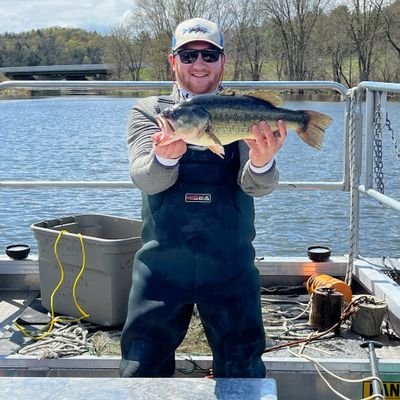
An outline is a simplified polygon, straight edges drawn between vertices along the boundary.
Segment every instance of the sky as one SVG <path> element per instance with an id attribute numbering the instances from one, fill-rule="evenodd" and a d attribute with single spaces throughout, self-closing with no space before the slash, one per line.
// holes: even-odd
<path id="1" fill-rule="evenodd" d="M 108 33 L 111 27 L 128 19 L 134 4 L 134 0 L 0 0 L 0 34 L 5 32 L 16 33 L 55 26 L 79 28 L 104 34 Z"/>

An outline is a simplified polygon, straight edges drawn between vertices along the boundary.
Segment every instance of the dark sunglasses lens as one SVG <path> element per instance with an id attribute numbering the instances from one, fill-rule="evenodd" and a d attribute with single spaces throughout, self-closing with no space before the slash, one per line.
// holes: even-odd
<path id="1" fill-rule="evenodd" d="M 214 50 L 210 49 L 208 50 L 204 50 L 201 52 L 203 60 L 208 63 L 213 63 L 219 60 L 220 53 L 218 50 Z"/>
<path id="2" fill-rule="evenodd" d="M 178 52 L 178 54 L 182 63 L 186 64 L 190 64 L 194 63 L 197 59 L 199 54 L 201 54 L 204 61 L 208 63 L 213 63 L 219 60 L 220 52 L 219 50 L 209 49 L 205 49 L 203 50 L 182 50 Z"/>
<path id="3" fill-rule="evenodd" d="M 181 62 L 185 64 L 190 64 L 194 63 L 197 59 L 199 53 L 195 50 L 183 50 L 178 53 L 180 58 Z"/>

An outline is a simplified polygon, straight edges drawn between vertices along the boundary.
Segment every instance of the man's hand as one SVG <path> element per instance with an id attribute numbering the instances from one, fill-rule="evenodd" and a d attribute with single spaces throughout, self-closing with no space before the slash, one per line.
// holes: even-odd
<path id="1" fill-rule="evenodd" d="M 261 121 L 260 124 L 254 124 L 251 129 L 256 139 L 246 139 L 245 141 L 249 147 L 249 157 L 253 166 L 258 167 L 262 167 L 272 160 L 285 141 L 287 134 L 286 125 L 284 121 L 281 120 L 277 121 L 278 130 L 274 131 L 273 132 L 270 126 L 266 121 Z"/>
<path id="2" fill-rule="evenodd" d="M 176 159 L 181 157 L 187 150 L 187 144 L 182 140 L 177 140 L 165 145 L 158 143 L 163 139 L 167 137 L 173 136 L 173 131 L 171 125 L 160 116 L 157 120 L 161 130 L 151 136 L 153 143 L 154 153 L 159 156 L 169 159 Z"/>

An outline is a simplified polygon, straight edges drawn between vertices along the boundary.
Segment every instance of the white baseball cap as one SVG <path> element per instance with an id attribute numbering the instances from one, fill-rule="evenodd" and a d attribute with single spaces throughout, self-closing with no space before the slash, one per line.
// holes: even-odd
<path id="1" fill-rule="evenodd" d="M 216 24 L 208 20 L 200 18 L 194 18 L 182 22 L 177 27 L 172 39 L 172 50 L 174 51 L 185 44 L 195 41 L 202 41 L 210 43 L 222 50 L 224 47 L 224 42 L 222 33 Z"/>

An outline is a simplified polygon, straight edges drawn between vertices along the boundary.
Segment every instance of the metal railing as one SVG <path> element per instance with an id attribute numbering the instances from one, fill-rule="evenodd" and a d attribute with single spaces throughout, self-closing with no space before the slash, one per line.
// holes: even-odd
<path id="1" fill-rule="evenodd" d="M 149 90 L 159 90 L 172 89 L 172 83 L 169 81 L 29 81 L 19 80 L 13 81 L 11 80 L 0 83 L 0 91 L 7 89 L 53 90 L 58 89 L 111 90 L 130 90 L 134 91 Z M 225 81 L 223 85 L 230 88 L 243 89 L 278 89 L 282 90 L 297 89 L 318 89 L 331 90 L 340 94 L 347 100 L 348 89 L 339 83 L 328 81 L 288 81 L 284 82 L 276 81 Z M 9 188 L 26 189 L 30 188 L 47 187 L 80 188 L 84 187 L 97 188 L 123 188 L 132 187 L 133 183 L 129 181 L 18 181 L 4 180 L 0 182 L 0 188 Z M 343 180 L 335 182 L 280 182 L 279 189 L 295 190 L 348 190 L 348 186 L 349 176 L 345 174 L 348 169 L 348 160 L 345 156 L 343 172 Z M 345 127 L 344 132 L 348 129 Z"/>
<path id="2" fill-rule="evenodd" d="M 351 217 L 352 221 L 351 234 L 351 258 L 359 255 L 359 210 L 360 194 L 364 194 L 395 210 L 400 211 L 400 202 L 393 198 L 378 191 L 373 188 L 374 129 L 374 116 L 377 107 L 382 108 L 382 112 L 386 118 L 385 106 L 387 93 L 400 93 L 400 84 L 369 82 L 362 82 L 357 87 L 349 89 L 339 83 L 328 81 L 225 81 L 223 86 L 240 89 L 259 89 L 290 90 L 299 89 L 330 90 L 340 94 L 345 104 L 345 114 L 343 132 L 345 136 L 345 147 L 343 165 L 343 176 L 341 181 L 331 182 L 280 182 L 278 188 L 282 190 L 338 190 L 351 192 Z M 8 81 L 0 83 L 0 91 L 7 89 L 53 90 L 57 89 L 112 90 L 130 90 L 134 91 L 149 90 L 164 90 L 172 88 L 172 83 L 164 81 L 18 81 Z M 129 181 L 7 181 L 0 181 L 0 188 L 24 188 L 53 187 L 122 188 L 132 187 L 133 183 Z M 366 104 L 365 111 L 361 108 L 365 99 Z M 360 182 L 363 174 L 364 180 Z"/>
<path id="3" fill-rule="evenodd" d="M 349 168 L 351 201 L 350 208 L 350 232 L 348 268 L 346 274 L 346 282 L 350 285 L 354 261 L 360 254 L 360 194 L 365 195 L 390 208 L 396 211 L 400 211 L 400 202 L 390 196 L 383 194 L 383 176 L 379 162 L 382 166 L 382 145 L 381 140 L 383 127 L 376 117 L 387 122 L 386 103 L 388 93 L 400 93 L 400 84 L 393 83 L 373 82 L 364 81 L 349 91 L 350 106 L 348 131 L 346 135 L 348 139 L 347 153 L 350 159 Z M 377 189 L 373 189 L 374 177 Z M 365 99 L 365 112 L 362 107 Z M 361 181 L 363 176 L 363 184 Z"/>
<path id="4" fill-rule="evenodd" d="M 366 100 L 364 118 L 364 135 L 365 139 L 364 148 L 360 147 L 358 150 L 360 159 L 364 159 L 364 182 L 358 186 L 358 191 L 376 200 L 381 204 L 385 205 L 395 210 L 400 211 L 400 202 L 378 191 L 373 188 L 374 167 L 373 163 L 374 157 L 374 131 L 375 127 L 374 120 L 377 110 L 379 110 L 382 119 L 386 120 L 387 116 L 386 107 L 388 93 L 395 93 L 400 94 L 400 84 L 394 83 L 370 82 L 361 82 L 355 90 L 358 104 L 361 104 L 365 94 Z M 360 153 L 364 150 L 364 154 Z"/>

